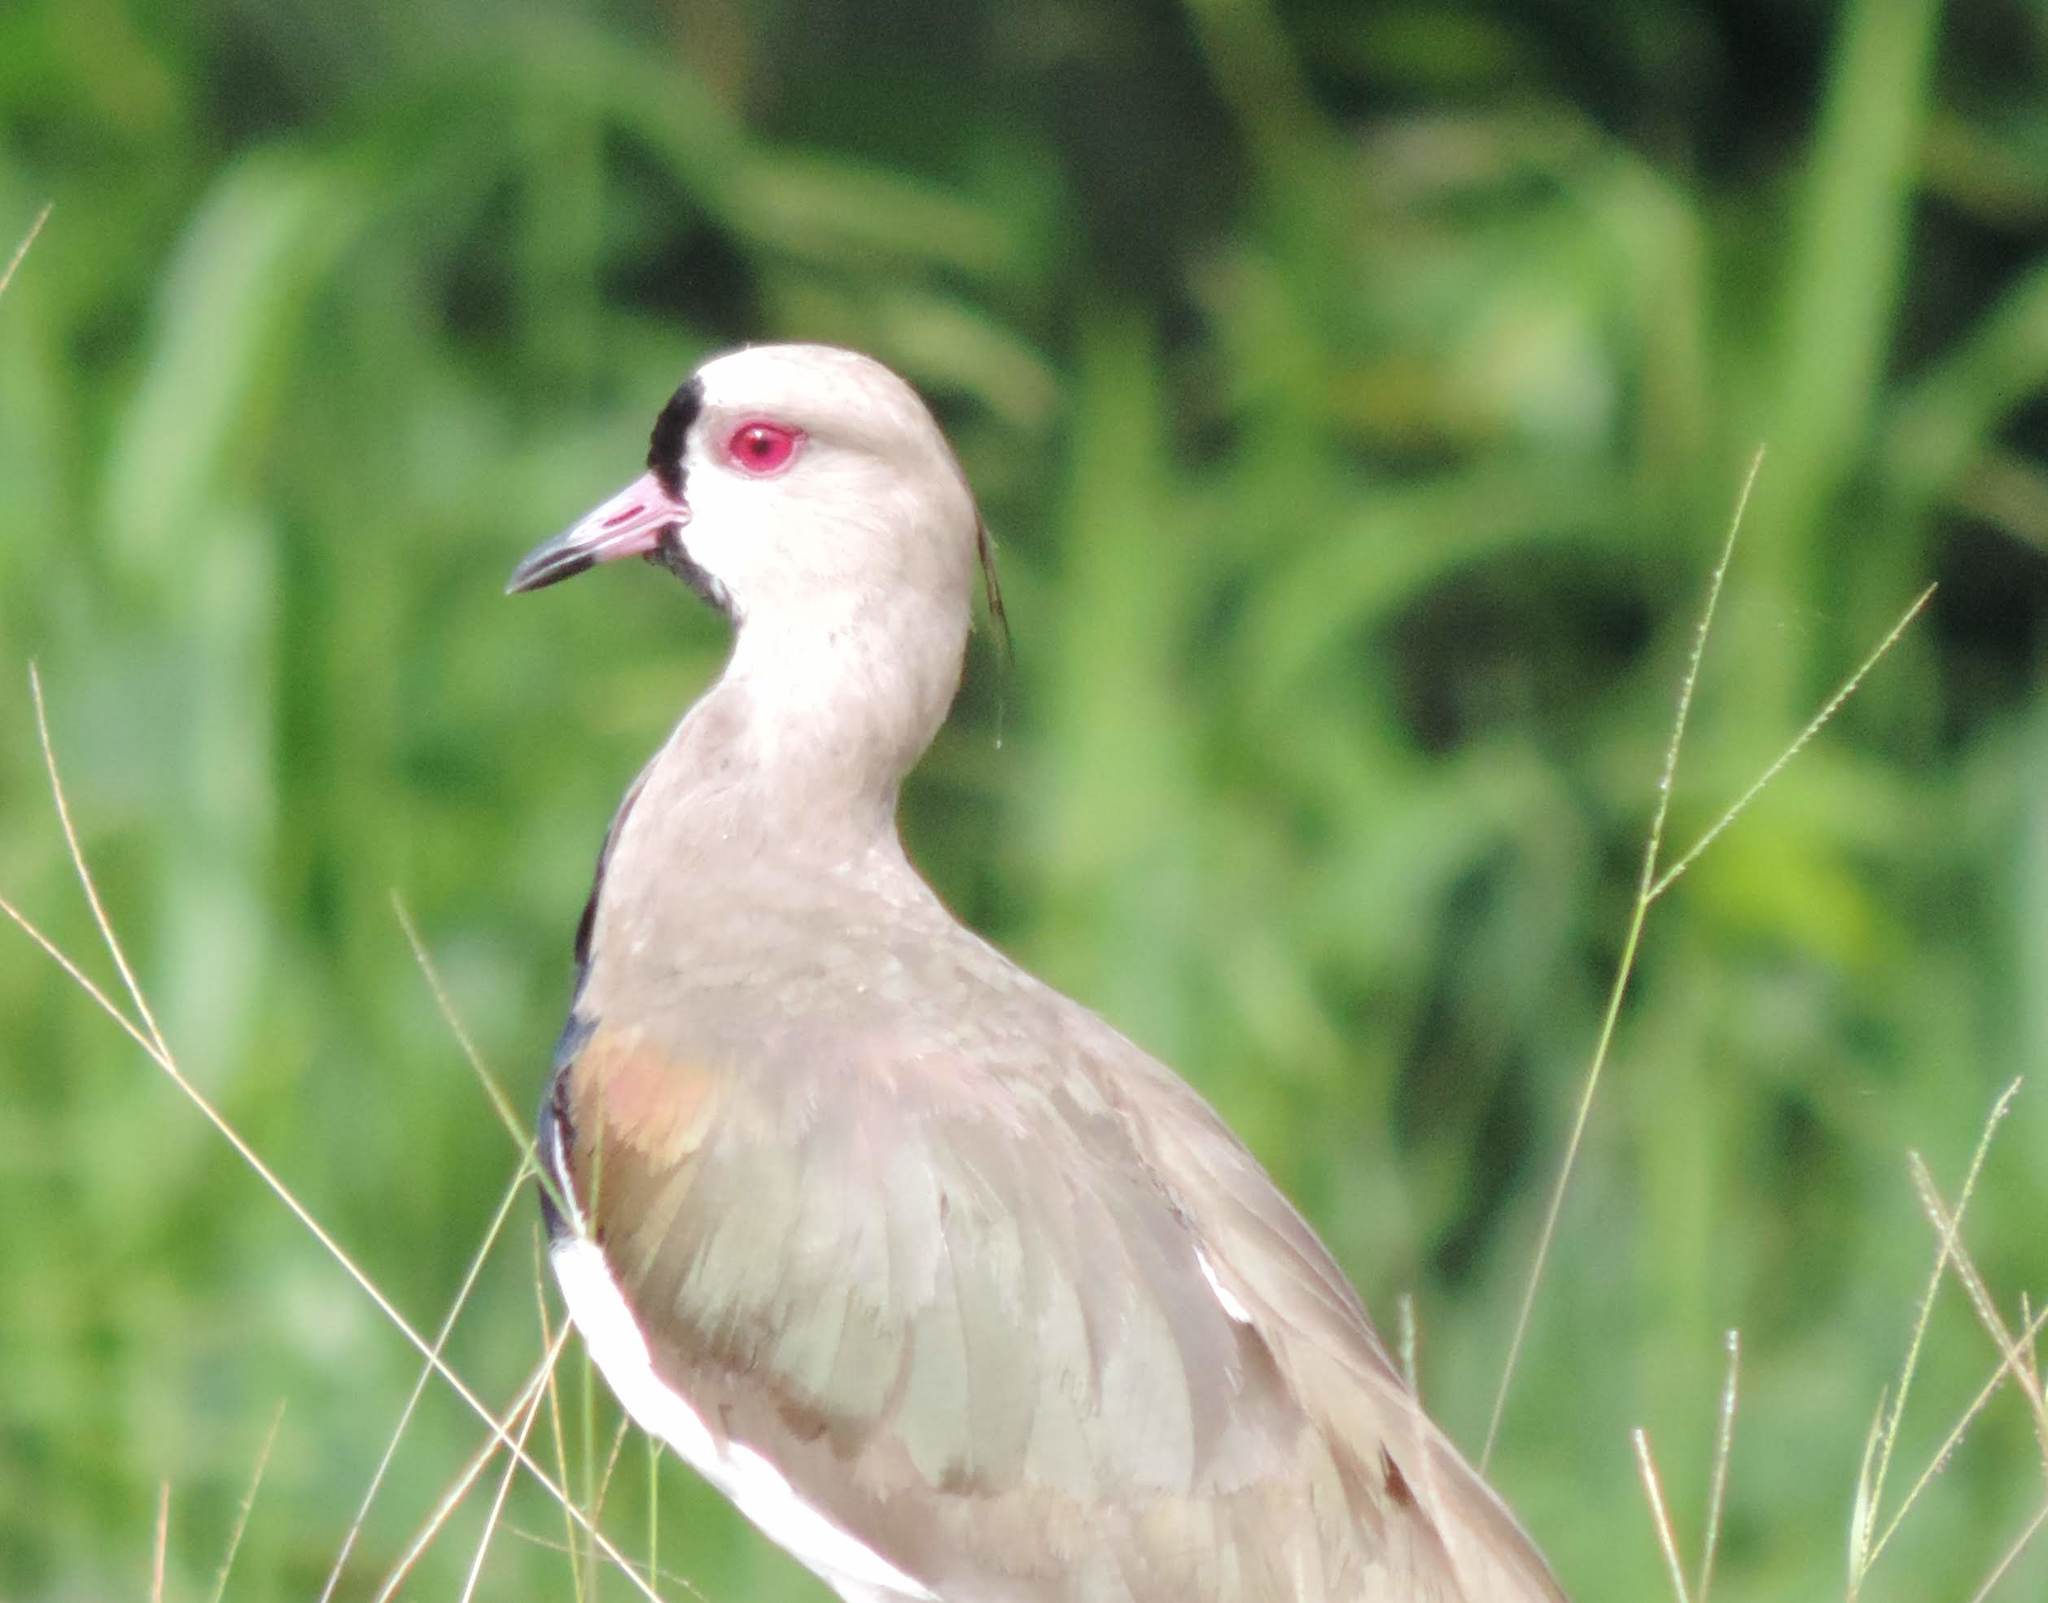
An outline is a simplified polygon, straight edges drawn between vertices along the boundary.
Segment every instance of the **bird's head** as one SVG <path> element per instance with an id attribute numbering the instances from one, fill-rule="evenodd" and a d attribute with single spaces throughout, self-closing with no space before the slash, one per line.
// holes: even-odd
<path id="1" fill-rule="evenodd" d="M 653 425 L 645 473 L 563 533 L 537 547 L 514 569 L 508 591 L 535 590 L 619 557 L 642 556 L 666 566 L 741 627 L 800 635 L 809 628 L 841 629 L 853 614 L 910 610 L 966 620 L 977 562 L 985 556 L 977 513 L 957 461 L 926 406 L 909 385 L 880 363 L 852 351 L 816 345 L 769 345 L 742 349 L 708 361 L 675 392 Z"/>

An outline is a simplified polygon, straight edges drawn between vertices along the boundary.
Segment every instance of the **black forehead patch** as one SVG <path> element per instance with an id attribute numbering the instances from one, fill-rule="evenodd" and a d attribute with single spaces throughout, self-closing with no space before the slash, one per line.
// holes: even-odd
<path id="1" fill-rule="evenodd" d="M 650 437 L 647 465 L 663 488 L 673 496 L 681 495 L 681 462 L 685 436 L 701 411 L 703 396 L 701 380 L 694 376 L 676 390 L 657 418 Z"/>

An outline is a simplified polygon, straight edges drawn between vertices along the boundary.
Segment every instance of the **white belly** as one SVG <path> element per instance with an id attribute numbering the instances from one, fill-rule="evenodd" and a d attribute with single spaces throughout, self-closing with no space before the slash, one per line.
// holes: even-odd
<path id="1" fill-rule="evenodd" d="M 819 1576 L 849 1603 L 936 1603 L 936 1595 L 803 1501 L 776 1467 L 749 1445 L 715 1439 L 688 1401 L 655 1373 L 646 1343 L 595 1242 L 577 1235 L 565 1235 L 551 1248 L 550 1257 L 570 1313 L 596 1365 L 635 1423 L 664 1442 L 721 1492 L 770 1539 Z"/>

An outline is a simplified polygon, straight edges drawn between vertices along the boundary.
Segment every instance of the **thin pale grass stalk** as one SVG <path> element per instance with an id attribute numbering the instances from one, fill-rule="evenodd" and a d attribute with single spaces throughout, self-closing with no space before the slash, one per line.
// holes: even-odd
<path id="1" fill-rule="evenodd" d="M 594 1520 L 600 1517 L 607 1500 L 612 1482 L 623 1452 L 623 1446 L 631 1427 L 631 1421 L 622 1417 L 615 1428 L 603 1471 L 599 1479 L 594 1504 L 590 1511 Z"/>
<path id="2" fill-rule="evenodd" d="M 285 1412 L 285 1404 L 281 1399 L 274 1412 L 254 1468 L 249 1485 L 241 1502 L 224 1557 L 217 1575 L 211 1603 L 222 1603 L 235 1559 L 245 1535 L 254 1504 L 263 1481 Z"/>
<path id="3" fill-rule="evenodd" d="M 41 931 L 7 901 L 0 898 L 0 909 L 36 942 L 140 1045 L 232 1148 L 373 1303 L 398 1332 L 492 1432 L 494 1440 L 513 1449 L 518 1459 L 550 1495 L 561 1502 L 579 1524 L 586 1518 L 566 1492 L 522 1449 L 517 1448 L 501 1422 L 397 1309 L 350 1256 L 187 1077 L 173 1059 L 159 1055 L 148 1040 Z M 603 1555 L 628 1573 L 646 1597 L 659 1603 L 655 1594 L 642 1583 L 622 1553 L 599 1531 L 589 1526 L 586 1531 Z"/>
<path id="4" fill-rule="evenodd" d="M 1891 650 L 1931 600 L 1938 586 L 1930 584 L 1914 599 L 1872 651 L 1777 757 L 1716 821 L 1653 885 L 1648 894 L 1651 902 L 1661 897 L 1757 798 L 1838 713 L 1870 673 Z"/>
<path id="5" fill-rule="evenodd" d="M 660 1485 L 660 1467 L 663 1443 L 657 1438 L 649 1434 L 645 1437 L 648 1475 L 647 1494 L 648 1500 L 647 1569 L 651 1575 L 658 1570 Z"/>
<path id="6" fill-rule="evenodd" d="M 546 1379 L 547 1398 L 559 1481 L 565 1487 L 570 1483 L 566 1439 L 560 1404 L 557 1370 L 551 1366 Z M 585 1603 L 583 1568 L 577 1526 L 565 1506 L 564 1517 L 566 1550 L 569 1554 L 573 1597 L 576 1603 Z M 553 1337 L 542 1272 L 539 1233 L 537 1228 L 533 1235 L 534 1290 L 543 1346 L 553 1346 Z"/>
<path id="7" fill-rule="evenodd" d="M 1966 1433 L 2009 1377 L 2010 1366 L 2003 1360 L 1960 1416 L 1911 1487 L 1885 1528 L 1869 1546 L 1868 1553 L 1860 1571 L 1852 1572 L 1852 1583 L 1849 1595 L 1852 1600 L 1878 1558 L 1888 1545 L 1919 1498 L 1950 1460 Z M 2027 1340 L 2034 1340 L 2048 1323 L 2048 1307 L 2038 1312 L 2023 1334 Z"/>
<path id="8" fill-rule="evenodd" d="M 597 1528 L 602 1507 L 602 1499 L 596 1483 L 596 1375 L 586 1346 L 581 1366 L 580 1409 L 580 1435 L 583 1496 L 581 1510 L 591 1529 Z M 585 1557 L 587 1571 L 584 1582 L 588 1595 L 595 1600 L 598 1584 L 595 1557 L 586 1546 Z"/>
<path id="9" fill-rule="evenodd" d="M 2037 1391 L 2041 1389 L 2041 1377 L 2038 1359 L 2038 1354 L 2033 1345 L 2029 1344 L 2025 1352 L 2029 1380 Z M 2031 1325 L 2033 1321 L 2032 1301 L 2023 1289 L 2020 1294 L 2021 1321 L 2023 1325 Z"/>
<path id="10" fill-rule="evenodd" d="M 2011 1569 L 2048 1521 L 2048 1502 L 2044 1502 L 2013 1542 L 1979 1588 L 1972 1596 L 1971 1603 L 1985 1603 L 1996 1586 Z"/>
<path id="11" fill-rule="evenodd" d="M 490 1071 L 461 1017 L 401 895 L 392 892 L 393 910 L 437 1006 L 523 1159 L 522 1173 L 531 1171 L 565 1216 L 576 1217 L 577 1211 L 558 1193 L 553 1179 L 538 1162 L 534 1141 L 520 1122 L 495 1075 Z M 551 1367 L 548 1378 L 548 1398 L 557 1448 L 557 1469 L 564 1487 L 569 1482 L 561 1432 L 556 1371 Z M 581 1565 L 571 1565 L 576 1598 L 583 1599 L 587 1587 L 594 1590 L 596 1553 L 585 1547 Z M 546 1307 L 536 1239 L 535 1287 L 539 1306 L 544 1345 L 551 1345 Z M 592 1497 L 586 1489 L 584 1516 L 595 1525 L 602 1509 L 603 1487 Z M 586 1356 L 584 1371 L 587 1412 L 593 1379 Z M 574 1522 L 569 1522 L 570 1546 L 576 1548 Z M 615 1464 L 624 1429 L 611 1451 Z M 608 1485 L 611 1468 L 608 1464 L 605 1480 Z"/>
<path id="12" fill-rule="evenodd" d="M 1958 1234 L 1959 1223 L 1946 1207 L 1920 1154 L 1909 1152 L 1909 1168 L 1926 1212 L 1946 1241 L 1952 1242 L 1951 1253 L 1958 1276 L 1978 1317 L 2000 1351 L 2030 1411 L 2044 1466 L 2048 1468 L 2048 1401 L 2031 1382 L 2027 1346 L 2018 1342 L 2009 1331 L 1984 1280 Z"/>
<path id="13" fill-rule="evenodd" d="M 1696 1591 L 1697 1603 L 1708 1603 L 1726 1502 L 1726 1493 L 1738 1399 L 1738 1382 L 1741 1344 L 1739 1331 L 1732 1328 L 1726 1334 L 1727 1366 L 1720 1404 L 1699 1575 Z"/>
<path id="14" fill-rule="evenodd" d="M 630 1420 L 622 1417 L 616 1428 L 602 1473 L 583 1510 L 592 1527 L 599 1524 L 615 1471 L 631 1426 Z M 569 1478 L 563 1455 L 562 1432 L 555 1375 L 552 1369 L 549 1376 L 549 1394 L 562 1484 L 567 1485 Z M 539 1249 L 537 1233 L 535 1240 L 535 1288 L 543 1337 L 546 1341 L 550 1323 L 539 1270 Z M 652 1522 L 658 1517 L 657 1485 L 650 1484 L 650 1551 L 653 1545 Z M 651 1483 L 655 1474 L 661 1442 L 649 1436 Z M 572 1573 L 580 1599 L 587 1581 L 572 1559 Z M 585 1548 L 584 1563 L 593 1566 L 587 1584 L 594 1589 L 596 1584 L 594 1559 Z M 595 1458 L 594 1439 L 586 1439 L 586 1465 Z M 576 1551 L 574 1526 L 568 1528 L 570 1552 Z M 586 1415 L 585 1432 L 594 1431 L 594 1414 Z M 592 1375 L 586 1350 L 585 1377 L 587 1387 Z M 703 1593 L 692 1583 L 689 1590 L 701 1598 Z M 655 1567 L 650 1556 L 647 1573 L 654 1574 Z M 565 1340 L 569 1327 L 565 1322 L 563 1336 Z M 584 1401 L 590 1404 L 588 1389 Z"/>
<path id="15" fill-rule="evenodd" d="M 553 1177 L 538 1160 L 535 1142 L 487 1065 L 464 1023 L 401 895 L 392 891 L 393 910 L 440 1013 L 451 1030 L 498 1117 L 522 1155 L 524 1171 L 530 1171 L 560 1213 L 568 1218 L 580 1218 L 579 1210 L 562 1196 Z M 569 1482 L 554 1369 L 549 1370 L 548 1403 L 557 1451 L 557 1470 L 564 1488 Z M 572 1558 L 572 1588 L 577 1603 L 594 1593 L 596 1554 L 587 1548 L 580 1560 Z M 540 1303 L 544 1344 L 548 1341 L 545 1300 L 536 1239 L 535 1290 Z M 587 1481 L 584 1516 L 595 1525 L 599 1508 L 588 1498 Z M 587 1353 L 582 1371 L 587 1402 L 592 1379 Z M 571 1550 L 576 1549 L 574 1520 L 568 1522 Z"/>
<path id="16" fill-rule="evenodd" d="M 1872 1491 L 1874 1468 L 1886 1423 L 1887 1395 L 1881 1388 L 1877 1412 L 1868 1431 L 1856 1481 L 1850 1522 L 1847 1585 L 1845 1595 L 1848 1603 L 1855 1603 L 1881 1543 L 1872 1544 L 1871 1535 L 1878 1505 Z M 1927 1479 L 1946 1457 L 1938 1453 L 1933 1465 L 1922 1479 Z M 1975 1415 L 1972 1409 L 1966 1413 L 1958 1431 Z M 1909 1507 L 1918 1490 L 1917 1483 L 1906 1499 Z M 1988 1388 L 1979 1401 L 1978 1407 L 1991 1394 Z"/>
<path id="17" fill-rule="evenodd" d="M 538 1161 L 535 1139 L 516 1111 L 494 1073 L 490 1070 L 463 1022 L 402 897 L 395 890 L 390 894 L 394 912 L 443 1020 L 447 1024 L 497 1116 L 526 1164 L 563 1217 L 574 1217 L 576 1212 L 560 1194 L 553 1178 Z"/>
<path id="18" fill-rule="evenodd" d="M 164 1603 L 166 1579 L 170 1499 L 171 1491 L 170 1483 L 166 1480 L 160 1483 L 154 1530 L 150 1603 Z"/>
<path id="19" fill-rule="evenodd" d="M 1950 1260 L 1951 1243 L 1945 1236 L 1939 1244 L 1932 1270 L 1917 1305 L 1909 1343 L 1888 1411 L 1882 1398 L 1859 1475 L 1851 1531 L 1849 1598 L 1853 1601 L 1884 1540 L 1871 1541 L 1908 1396 L 1916 1373 L 1936 1296 Z M 1976 1142 L 1958 1199 L 1958 1223 L 1972 1200 L 1994 1135 L 2024 1081 L 2016 1078 L 1996 1099 Z M 1950 1440 L 1954 1442 L 1999 1382 L 2002 1370 L 1974 1407 L 1966 1413 Z M 1914 1499 L 1910 1496 L 1884 1534 L 1887 1539 Z M 1935 1458 L 1938 1466 L 1947 1448 Z"/>
<path id="20" fill-rule="evenodd" d="M 8 899 L 0 894 L 0 910 L 56 963 L 59 968 L 99 1007 L 161 1066 L 165 1063 L 151 1042 L 67 955 Z"/>
<path id="21" fill-rule="evenodd" d="M 459 1507 L 499 1449 L 500 1441 L 495 1436 L 486 1440 L 466 1462 L 419 1531 L 415 1535 L 375 1596 L 374 1603 L 388 1603 Z M 514 1397 L 506 1418 L 514 1421 L 536 1403 L 561 1350 L 559 1345 L 550 1347 Z M 506 1444 L 521 1452 L 508 1435 Z"/>
<path id="22" fill-rule="evenodd" d="M 458 1603 L 472 1603 L 493 1538 L 501 1518 L 518 1467 L 516 1461 L 508 1456 L 489 1510 Z M 517 1435 L 519 1443 L 523 1446 L 539 1413 L 544 1394 L 544 1386 L 535 1386 L 527 1402 Z"/>
<path id="23" fill-rule="evenodd" d="M 435 1372 L 431 1364 L 423 1366 L 402 1410 L 333 1563 L 318 1602 L 330 1602 L 405 1433 Z M 434 1338 L 433 1353 L 441 1354 L 479 1278 L 488 1256 L 523 1189 L 526 1171 L 523 1164 L 505 1193 L 477 1251 L 473 1255 L 458 1291 Z"/>
<path id="24" fill-rule="evenodd" d="M 604 1516 L 604 1503 L 612 1491 L 612 1480 L 633 1429 L 632 1419 L 621 1419 L 612 1433 L 612 1448 L 604 1458 L 604 1474 L 598 1478 L 598 1493 L 590 1508 L 590 1518 L 595 1523 Z M 653 1574 L 653 1522 L 655 1518 L 657 1487 L 650 1484 L 647 1505 L 647 1574 Z M 654 1437 L 647 1437 L 647 1475 L 650 1483 L 662 1453 L 662 1444 Z M 690 1580 L 683 1581 L 695 1598 L 705 1594 Z"/>
<path id="25" fill-rule="evenodd" d="M 1676 1534 L 1655 1463 L 1647 1432 L 1638 1426 L 1631 1434 L 1646 1494 L 1677 1603 L 1691 1603 L 1677 1544 Z"/>
<path id="26" fill-rule="evenodd" d="M 1410 1465 L 1405 1473 L 1419 1473 L 1424 1497 L 1424 1508 L 1442 1507 L 1441 1481 L 1437 1469 L 1437 1454 L 1425 1449 L 1418 1454 L 1419 1466 Z M 1443 1525 L 1441 1532 L 1453 1574 L 1462 1583 L 1464 1579 L 1461 1550 L 1465 1533 L 1461 1522 L 1453 1521 Z M 1408 1390 L 1406 1399 L 1414 1441 L 1426 1443 L 1432 1433 L 1417 1390 L 1412 1386 Z"/>
<path id="27" fill-rule="evenodd" d="M 1749 500 L 1764 458 L 1760 448 L 1749 465 L 1707 592 L 1682 680 L 1672 730 L 1663 760 L 1634 903 L 1616 971 L 1559 1170 L 1549 1198 L 1532 1265 L 1514 1323 L 1500 1381 L 1479 1460 L 1482 1474 L 1490 1461 L 1569 1188 L 1618 1021 L 1651 900 L 1647 892 L 1654 882 L 1678 763 L 1708 639 Z"/>
<path id="28" fill-rule="evenodd" d="M 565 1543 L 515 1524 L 506 1520 L 500 1527 L 508 1536 L 548 1552 L 567 1555 L 570 1550 Z M 706 1596 L 690 1578 L 672 1570 L 650 1570 L 648 1578 L 651 1582 L 668 1584 L 679 1588 L 702 1600 Z"/>
<path id="29" fill-rule="evenodd" d="M 595 1411 L 593 1405 L 594 1379 L 586 1354 L 584 1381 L 584 1420 L 585 1436 L 584 1453 L 586 1496 L 583 1510 L 591 1526 L 599 1526 L 632 1422 L 622 1416 L 614 1430 L 601 1472 L 596 1472 L 594 1488 L 590 1471 L 596 1460 L 595 1441 Z M 579 1585 L 588 1585 L 594 1597 L 597 1580 L 594 1557 L 586 1546 L 585 1563 L 591 1568 L 588 1577 L 579 1579 Z"/>
<path id="30" fill-rule="evenodd" d="M 1397 1300 L 1399 1355 L 1403 1376 L 1411 1393 L 1420 1397 L 1418 1351 L 1419 1335 L 1413 1294 L 1403 1292 Z"/>
<path id="31" fill-rule="evenodd" d="M 157 1032 L 145 1003 L 137 1011 L 149 1024 L 149 1034 L 128 1017 L 45 933 L 2 896 L 0 911 L 25 932 L 143 1050 L 389 1321 L 505 1446 L 513 1446 L 508 1432 L 472 1389 L 447 1365 L 369 1277 L 183 1071 Z M 40 740 L 53 795 L 74 865 L 114 962 L 131 988 L 134 984 L 126 957 L 101 905 L 88 865 L 69 823 L 69 813 L 48 732 L 39 683 L 32 672 Z M 593 1528 L 588 1532 L 605 1556 L 624 1570 L 646 1597 L 656 1598 L 609 1539 Z M 513 1448 L 519 1459 L 551 1495 L 567 1504 L 570 1498 L 522 1449 Z"/>
<path id="32" fill-rule="evenodd" d="M 1551 1191 L 1527 1283 L 1518 1310 L 1479 1463 L 1482 1472 L 1490 1460 L 1550 1254 L 1634 968 L 1650 908 L 1761 793 L 1835 715 L 1925 607 L 1935 588 L 1931 586 L 1903 613 L 1876 648 L 1825 703 L 1817 715 L 1669 871 L 1658 872 L 1678 762 L 1708 638 L 1763 453 L 1758 450 L 1743 483 L 1719 560 L 1713 572 L 1682 683 L 1643 855 L 1636 897 L 1556 1182 Z"/>
<path id="33" fill-rule="evenodd" d="M 43 689 L 38 668 L 31 662 L 29 677 L 40 748 L 50 777 L 53 802 L 69 855 L 92 915 L 142 1026 L 162 1057 L 169 1058 L 170 1051 L 113 928 L 86 863 L 64 791 L 58 781 Z"/>
<path id="34" fill-rule="evenodd" d="M 43 206 L 10 257 L 4 272 L 0 272 L 0 296 L 5 294 L 27 253 L 39 235 L 52 212 L 54 201 Z"/>
<path id="35" fill-rule="evenodd" d="M 582 1512 L 594 1528 L 601 1514 L 603 1495 L 596 1482 L 597 1470 L 596 1400 L 598 1379 L 587 1342 L 580 1353 L 579 1437 L 583 1490 Z M 590 1173 L 588 1219 L 600 1218 L 605 1174 L 604 1159 L 605 1143 L 599 1142 L 596 1147 Z M 585 1558 L 587 1572 L 584 1583 L 590 1597 L 596 1599 L 598 1585 L 595 1558 L 586 1547 Z M 571 1217 L 586 1217 L 581 1211 Z"/>

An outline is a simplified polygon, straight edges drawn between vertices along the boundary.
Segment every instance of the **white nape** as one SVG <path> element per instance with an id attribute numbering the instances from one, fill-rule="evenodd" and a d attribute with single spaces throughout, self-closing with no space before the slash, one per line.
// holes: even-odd
<path id="1" fill-rule="evenodd" d="M 802 1500 L 781 1472 L 756 1450 L 739 1442 L 718 1442 L 687 1400 L 657 1375 L 644 1338 L 595 1242 L 579 1234 L 562 1236 L 549 1255 L 570 1312 L 597 1367 L 637 1425 L 664 1442 L 731 1501 L 761 1531 L 851 1603 L 937 1603 L 937 1596 Z"/>
<path id="2" fill-rule="evenodd" d="M 1252 1323 L 1251 1316 L 1242 1301 L 1222 1283 L 1206 1253 L 1197 1249 L 1197 1260 L 1202 1274 L 1227 1316 L 1235 1322 L 1248 1325 Z"/>

